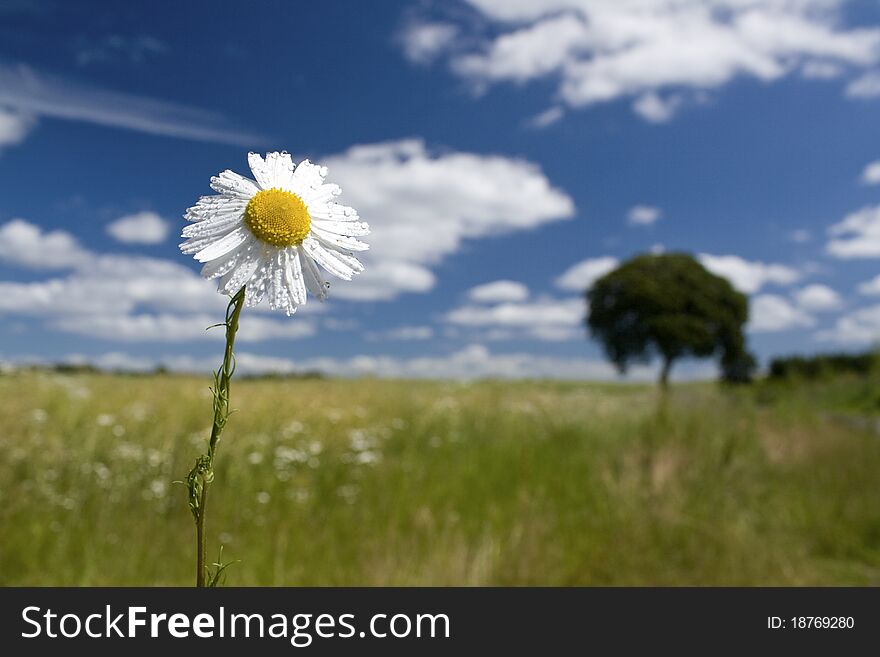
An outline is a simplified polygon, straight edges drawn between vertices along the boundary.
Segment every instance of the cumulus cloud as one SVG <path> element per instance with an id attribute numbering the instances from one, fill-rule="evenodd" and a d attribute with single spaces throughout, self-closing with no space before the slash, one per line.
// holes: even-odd
<path id="1" fill-rule="evenodd" d="M 880 295 L 880 275 L 879 275 L 859 285 L 857 290 L 862 294 L 872 296 Z"/>
<path id="2" fill-rule="evenodd" d="M 147 244 L 158 244 L 164 242 L 170 231 L 170 224 L 154 212 L 145 211 L 124 216 L 107 225 L 107 232 L 115 239 L 124 243 Z"/>
<path id="3" fill-rule="evenodd" d="M 419 64 L 428 64 L 453 46 L 459 33 L 459 29 L 455 24 L 438 22 L 417 22 L 407 24 L 399 35 L 399 40 L 404 53 L 409 61 Z"/>
<path id="4" fill-rule="evenodd" d="M 627 220 L 630 225 L 641 226 L 647 226 L 652 225 L 658 221 L 662 216 L 662 210 L 657 207 L 646 205 L 636 205 L 630 209 L 627 215 Z"/>
<path id="5" fill-rule="evenodd" d="M 460 249 L 464 240 L 473 239 L 533 229 L 550 222 L 568 219 L 574 215 L 574 202 L 565 192 L 553 186 L 537 165 L 522 159 L 453 151 L 431 153 L 420 139 L 357 146 L 325 160 L 335 181 L 343 187 L 345 201 L 357 208 L 360 214 L 372 227 L 371 250 L 364 255 L 366 271 L 352 282 L 338 288 L 336 296 L 353 299 L 391 299 L 403 292 L 421 292 L 433 288 L 434 276 L 429 268 Z"/>
<path id="6" fill-rule="evenodd" d="M 67 268 L 80 265 L 86 262 L 90 254 L 79 245 L 73 236 L 64 231 L 46 231 L 35 225 L 21 219 L 14 219 L 0 226 L 0 261 L 33 269 L 52 269 Z"/>
<path id="7" fill-rule="evenodd" d="M 654 92 L 650 92 L 642 95 L 635 100 L 633 104 L 633 111 L 642 118 L 647 121 L 653 123 L 666 123 L 672 119 L 684 101 L 683 95 L 677 94 L 673 94 L 662 97 Z"/>
<path id="8" fill-rule="evenodd" d="M 880 205 L 865 207 L 847 216 L 840 222 L 831 226 L 828 232 L 832 239 L 826 245 L 827 252 L 832 256 L 843 259 L 866 258 L 873 258 L 880 257 Z"/>
<path id="9" fill-rule="evenodd" d="M 703 253 L 699 255 L 699 261 L 711 272 L 717 275 L 728 279 L 734 287 L 746 294 L 752 294 L 758 291 L 768 284 L 784 286 L 796 283 L 801 277 L 801 273 L 789 266 L 778 264 L 770 264 L 758 261 L 749 261 L 735 255 L 715 255 Z"/>
<path id="10" fill-rule="evenodd" d="M 880 185 L 880 160 L 876 160 L 866 165 L 862 172 L 860 180 L 863 184 L 870 185 Z"/>
<path id="11" fill-rule="evenodd" d="M 880 96 L 880 74 L 876 71 L 871 71 L 851 81 L 846 88 L 846 95 L 851 98 L 860 99 L 872 99 Z"/>
<path id="12" fill-rule="evenodd" d="M 845 69 L 840 65 L 832 62 L 819 60 L 812 60 L 805 63 L 801 70 L 802 76 L 809 79 L 814 79 L 827 80 L 839 77 L 845 73 Z"/>
<path id="13" fill-rule="evenodd" d="M 839 309 L 842 305 L 842 300 L 839 294 L 834 290 L 826 285 L 818 284 L 811 284 L 795 292 L 794 297 L 797 306 L 808 313 L 814 313 L 827 312 Z"/>
<path id="14" fill-rule="evenodd" d="M 818 341 L 832 342 L 850 345 L 876 344 L 880 338 L 880 305 L 857 310 L 838 318 L 832 328 L 818 332 L 815 337 Z"/>
<path id="15" fill-rule="evenodd" d="M 0 315 L 40 318 L 52 329 L 109 340 L 166 342 L 224 338 L 216 331 L 204 331 L 221 316 L 228 300 L 217 293 L 214 285 L 183 265 L 167 260 L 140 256 L 100 255 L 83 249 L 72 235 L 63 231 L 47 232 L 19 218 L 0 226 L 0 262 L 33 268 L 70 270 L 62 275 L 39 281 L 0 281 Z M 315 331 L 312 323 L 302 318 L 295 322 L 269 319 L 253 312 L 248 318 L 247 340 L 291 339 L 307 337 Z M 314 303 L 301 309 L 314 313 Z"/>
<path id="16" fill-rule="evenodd" d="M 367 339 L 373 341 L 422 341 L 431 339 L 434 335 L 433 327 L 421 325 L 422 326 L 400 326 L 385 330 L 386 331 L 371 332 L 366 335 Z"/>
<path id="17" fill-rule="evenodd" d="M 456 309 L 447 314 L 447 320 L 452 323 L 468 326 L 496 326 L 515 327 L 550 326 L 576 326 L 582 322 L 585 314 L 584 300 L 578 298 L 561 300 L 545 299 L 521 303 L 511 302 L 501 303 L 493 306 L 467 305 Z"/>
<path id="18" fill-rule="evenodd" d="M 494 305 L 474 304 L 466 304 L 447 313 L 444 319 L 450 324 L 477 330 L 482 339 L 491 340 L 533 339 L 544 341 L 559 341 L 570 340 L 583 335 L 582 327 L 586 313 L 584 300 L 579 298 L 558 299 L 545 297 L 533 300 L 500 302 Z"/>
<path id="19" fill-rule="evenodd" d="M 32 115 L 24 113 L 12 111 L 0 107 L 0 152 L 2 152 L 3 148 L 21 143 L 36 125 L 36 120 Z"/>
<path id="20" fill-rule="evenodd" d="M 584 260 L 572 266 L 556 279 L 555 283 L 560 289 L 579 292 L 583 292 L 592 286 L 596 280 L 617 267 L 619 263 L 617 258 L 610 256 L 603 256 Z"/>
<path id="21" fill-rule="evenodd" d="M 470 300 L 483 303 L 510 302 L 525 301 L 529 296 L 529 290 L 525 285 L 519 282 L 507 280 L 499 280 L 474 287 L 469 290 L 467 295 Z"/>
<path id="22" fill-rule="evenodd" d="M 50 321 L 50 326 L 54 329 L 100 339 L 127 342 L 184 342 L 202 340 L 224 341 L 225 335 L 221 327 L 205 330 L 210 326 L 217 324 L 217 315 L 169 314 L 77 314 Z M 251 314 L 241 321 L 246 328 L 239 333 L 237 340 L 241 342 L 257 342 L 275 339 L 297 339 L 311 336 L 316 332 L 312 322 L 269 318 Z"/>
<path id="23" fill-rule="evenodd" d="M 753 332 L 775 332 L 801 328 L 806 328 L 814 325 L 815 321 L 812 317 L 794 305 L 785 298 L 777 295 L 763 294 L 750 299 L 750 317 L 748 329 Z"/>
<path id="24" fill-rule="evenodd" d="M 561 106 L 553 106 L 530 118 L 527 123 L 531 127 L 539 129 L 545 128 L 559 121 L 564 117 L 565 111 Z"/>
<path id="25" fill-rule="evenodd" d="M 481 14 L 481 20 L 461 25 L 476 46 L 464 49 L 460 44 L 447 50 L 451 70 L 479 89 L 503 82 L 520 84 L 541 79 L 558 80 L 557 97 L 569 107 L 584 107 L 623 98 L 635 98 L 634 110 L 648 121 L 669 121 L 687 94 L 694 96 L 720 87 L 741 76 L 771 83 L 799 70 L 808 78 L 829 78 L 831 70 L 867 72 L 880 60 L 880 29 L 848 27 L 842 19 L 849 0 L 624 0 L 612 2 L 605 0 L 467 0 Z M 876 95 L 877 83 L 868 75 L 851 83 L 847 91 L 850 96 Z"/>

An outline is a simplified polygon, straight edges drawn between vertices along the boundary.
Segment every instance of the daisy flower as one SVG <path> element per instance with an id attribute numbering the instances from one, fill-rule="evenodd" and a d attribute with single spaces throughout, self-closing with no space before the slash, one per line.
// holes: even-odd
<path id="1" fill-rule="evenodd" d="M 247 159 L 255 181 L 227 169 L 211 179 L 211 187 L 218 195 L 200 197 L 196 205 L 187 210 L 185 218 L 192 223 L 183 229 L 182 236 L 188 239 L 180 245 L 182 252 L 203 263 L 202 276 L 208 279 L 219 278 L 219 292 L 232 296 L 245 286 L 245 306 L 256 306 L 266 297 L 271 308 L 283 310 L 289 315 L 306 302 L 308 292 L 323 302 L 329 287 L 320 268 L 347 281 L 364 269 L 352 252 L 367 250 L 368 245 L 356 238 L 369 234 L 369 225 L 361 221 L 353 208 L 339 204 L 334 200 L 341 192 L 339 185 L 324 183 L 328 168 L 304 160 L 295 166 L 288 152 L 270 152 L 264 157 L 250 152 Z"/>

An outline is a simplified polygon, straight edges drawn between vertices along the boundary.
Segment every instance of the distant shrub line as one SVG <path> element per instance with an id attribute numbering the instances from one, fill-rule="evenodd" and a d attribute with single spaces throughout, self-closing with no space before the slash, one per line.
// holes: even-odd
<path id="1" fill-rule="evenodd" d="M 844 374 L 866 376 L 880 370 L 880 354 L 874 351 L 862 353 L 842 353 L 820 354 L 812 356 L 791 356 L 774 358 L 770 363 L 767 375 L 767 379 L 774 380 L 809 379 L 814 380 L 825 379 Z"/>

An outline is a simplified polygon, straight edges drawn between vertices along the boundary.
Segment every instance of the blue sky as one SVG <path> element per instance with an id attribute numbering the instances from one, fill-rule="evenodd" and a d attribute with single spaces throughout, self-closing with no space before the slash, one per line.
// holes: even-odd
<path id="1" fill-rule="evenodd" d="M 218 359 L 222 336 L 202 331 L 221 316 L 225 302 L 177 247 L 183 211 L 209 190 L 208 179 L 226 167 L 247 175 L 247 151 L 283 150 L 321 162 L 374 231 L 363 277 L 334 283 L 327 304 L 310 303 L 292 319 L 262 308 L 245 316 L 239 349 L 243 368 L 251 371 L 320 368 L 332 373 L 401 376 L 549 376 L 604 379 L 614 375 L 596 344 L 586 340 L 579 291 L 621 259 L 649 250 L 688 250 L 751 296 L 750 344 L 763 361 L 777 353 L 864 349 L 880 331 L 880 213 L 880 90 L 880 3 L 854 0 L 457 0 L 442 2 L 270 2 L 106 3 L 0 0 L 0 361 L 86 360 L 106 367 L 208 369 Z M 686 363 L 682 377 L 712 370 Z M 636 368 L 634 376 L 652 376 L 652 368 Z"/>

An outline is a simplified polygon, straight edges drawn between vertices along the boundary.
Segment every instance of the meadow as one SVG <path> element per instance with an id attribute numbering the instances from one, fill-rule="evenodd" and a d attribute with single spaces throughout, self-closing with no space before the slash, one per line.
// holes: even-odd
<path id="1" fill-rule="evenodd" d="M 295 379 L 235 380 L 232 392 L 233 415 L 221 440 L 207 518 L 211 550 L 223 543 L 228 585 L 880 585 L 880 441 L 873 418 L 879 408 L 876 382 L 856 379 L 828 383 L 763 385 L 732 389 L 709 383 L 674 386 L 665 397 L 653 386 L 547 382 L 450 382 Z M 194 574 L 194 525 L 180 484 L 209 433 L 211 404 L 206 378 L 164 375 L 136 376 L 25 371 L 0 374 L 0 585 L 192 585 Z"/>

